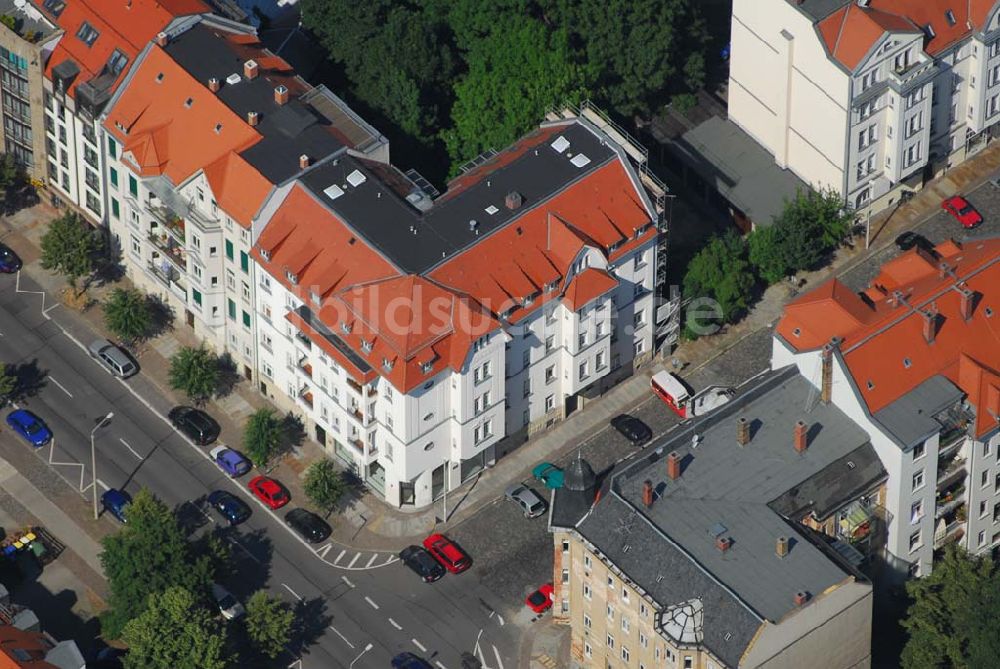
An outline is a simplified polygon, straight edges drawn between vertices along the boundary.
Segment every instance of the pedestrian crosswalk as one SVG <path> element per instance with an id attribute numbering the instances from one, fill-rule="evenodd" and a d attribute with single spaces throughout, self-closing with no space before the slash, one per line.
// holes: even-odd
<path id="1" fill-rule="evenodd" d="M 398 560 L 397 554 L 383 551 L 365 551 L 330 542 L 317 549 L 316 554 L 325 562 L 330 565 L 341 569 L 359 571 L 379 568 L 389 565 Z"/>

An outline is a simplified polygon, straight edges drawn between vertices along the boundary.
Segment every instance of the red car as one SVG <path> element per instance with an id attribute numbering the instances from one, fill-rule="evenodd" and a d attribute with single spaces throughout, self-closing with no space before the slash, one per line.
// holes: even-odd
<path id="1" fill-rule="evenodd" d="M 981 215 L 963 196 L 954 196 L 947 199 L 942 202 L 942 208 L 946 211 L 962 225 L 965 229 L 971 229 L 980 225 L 984 221 Z"/>
<path id="2" fill-rule="evenodd" d="M 453 542 L 444 535 L 435 533 L 427 537 L 423 542 L 424 548 L 428 550 L 434 558 L 444 566 L 449 571 L 456 574 L 464 571 L 470 567 L 472 562 L 469 556 Z"/>
<path id="3" fill-rule="evenodd" d="M 279 483 L 272 479 L 264 476 L 258 476 L 251 480 L 248 485 L 249 489 L 253 492 L 255 496 L 266 504 L 270 509 L 279 509 L 285 505 L 290 501 L 290 497 L 287 491 Z"/>
<path id="4" fill-rule="evenodd" d="M 554 588 L 551 582 L 543 585 L 537 590 L 533 592 L 526 598 L 525 603 L 534 613 L 539 614 L 543 613 L 551 607 L 553 603 L 552 598 Z"/>

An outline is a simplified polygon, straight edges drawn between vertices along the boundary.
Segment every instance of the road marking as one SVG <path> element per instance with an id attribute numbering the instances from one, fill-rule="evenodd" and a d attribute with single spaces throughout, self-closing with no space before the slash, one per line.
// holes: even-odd
<path id="1" fill-rule="evenodd" d="M 316 550 L 317 555 L 325 559 L 325 557 L 332 547 L 332 543 L 328 543 L 328 544 Z"/>
<path id="2" fill-rule="evenodd" d="M 346 549 L 343 549 L 334 561 L 333 564 L 336 565 L 344 555 L 347 551 Z"/>
<path id="3" fill-rule="evenodd" d="M 352 649 L 356 648 L 344 635 L 331 625 L 329 628 L 333 631 Z"/>
<path id="4" fill-rule="evenodd" d="M 498 650 L 496 646 L 491 644 L 492 648 L 498 664 L 499 669 L 505 669 L 500 655 Z"/>
<path id="5" fill-rule="evenodd" d="M 378 556 L 377 552 L 371 556 L 365 568 L 370 568 L 373 563 L 374 563 Z"/>
<path id="6" fill-rule="evenodd" d="M 360 553 L 357 553 L 352 560 L 348 565 L 348 568 L 352 568 L 356 562 L 357 562 L 361 555 Z"/>
<path id="7" fill-rule="evenodd" d="M 374 602 L 370 597 L 366 596 L 364 598 L 373 608 L 377 610 L 380 608 L 379 605 Z"/>
<path id="8" fill-rule="evenodd" d="M 393 627 L 398 630 L 402 630 L 402 627 L 395 621 L 390 617 L 388 620 Z"/>
<path id="9" fill-rule="evenodd" d="M 299 595 L 286 584 L 282 583 L 281 585 L 298 600 L 302 602 L 302 597 Z"/>
<path id="10" fill-rule="evenodd" d="M 427 651 L 426 647 L 421 644 L 417 639 L 413 638 L 412 640 L 411 638 L 412 643 L 422 652 L 427 652 Z"/>
<path id="11" fill-rule="evenodd" d="M 481 627 L 477 635 L 476 642 L 474 648 L 473 654 L 479 653 L 481 657 L 480 644 L 480 639 L 484 631 Z"/>
<path id="12" fill-rule="evenodd" d="M 74 396 L 58 381 L 50 375 L 46 377 L 53 382 L 57 386 L 66 394 L 71 398 Z"/>
<path id="13" fill-rule="evenodd" d="M 345 576 L 341 576 L 341 578 L 345 584 L 347 584 L 350 588 L 354 588 L 356 586 Z"/>
<path id="14" fill-rule="evenodd" d="M 124 439 L 120 438 L 119 441 L 138 459 L 143 460 L 142 456 L 133 449 Z"/>
<path id="15" fill-rule="evenodd" d="M 435 663 L 438 668 L 439 666 L 439 669 L 446 669 L 448 668 L 439 661 L 436 661 Z"/>
<path id="16" fill-rule="evenodd" d="M 97 480 L 97 484 L 105 491 L 109 490 L 110 489 L 102 480 L 98 479 Z"/>

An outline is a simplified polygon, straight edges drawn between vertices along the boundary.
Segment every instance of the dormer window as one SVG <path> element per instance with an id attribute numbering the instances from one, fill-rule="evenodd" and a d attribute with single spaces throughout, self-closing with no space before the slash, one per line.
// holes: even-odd
<path id="1" fill-rule="evenodd" d="M 423 374 L 428 374 L 432 371 L 433 367 L 433 361 L 421 363 L 421 370 Z"/>
<path id="2" fill-rule="evenodd" d="M 90 48 L 99 36 L 99 32 L 92 26 L 88 22 L 84 21 L 75 35 Z"/>
<path id="3" fill-rule="evenodd" d="M 319 306 L 321 301 L 320 295 L 314 291 L 310 291 L 310 297 L 313 304 Z"/>
<path id="4" fill-rule="evenodd" d="M 270 250 L 264 249 L 260 249 L 260 253 L 264 260 L 268 262 L 270 262 L 272 257 L 271 254 Z"/>
<path id="5" fill-rule="evenodd" d="M 523 303 L 524 306 L 529 306 L 534 303 L 534 302 L 538 296 L 538 293 L 532 293 L 524 298 Z"/>
<path id="6" fill-rule="evenodd" d="M 298 283 L 298 275 L 290 270 L 286 270 L 285 274 L 288 281 L 294 285 Z"/>
<path id="7" fill-rule="evenodd" d="M 361 340 L 361 346 L 362 350 L 366 353 L 370 353 L 373 348 L 374 342 L 370 340 Z"/>
<path id="8" fill-rule="evenodd" d="M 391 371 L 394 365 L 393 361 L 387 358 L 383 358 L 382 365 L 383 369 L 387 372 Z"/>
<path id="9" fill-rule="evenodd" d="M 350 334 L 351 330 L 351 325 L 345 321 L 341 321 L 341 331 L 345 334 Z"/>
<path id="10" fill-rule="evenodd" d="M 559 280 L 557 279 L 548 283 L 545 287 L 546 292 L 550 292 L 556 290 L 559 284 Z"/>

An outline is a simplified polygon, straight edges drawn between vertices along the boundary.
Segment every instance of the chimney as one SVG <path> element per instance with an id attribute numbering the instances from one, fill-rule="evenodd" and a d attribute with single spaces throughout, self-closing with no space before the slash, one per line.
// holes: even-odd
<path id="1" fill-rule="evenodd" d="M 308 155 L 302 154 L 299 158 L 299 163 L 300 169 L 306 169 L 310 164 L 310 159 Z"/>
<path id="2" fill-rule="evenodd" d="M 718 550 L 722 552 L 726 552 L 730 548 L 732 544 L 732 540 L 730 537 L 722 536 L 716 536 L 715 545 Z"/>
<path id="3" fill-rule="evenodd" d="M 169 41 L 169 35 L 165 32 L 159 32 L 156 36 L 156 44 L 160 47 L 166 47 Z"/>
<path id="4" fill-rule="evenodd" d="M 929 310 L 920 312 L 923 320 L 923 335 L 925 340 L 929 345 L 935 341 L 937 321 L 937 312 Z"/>
<path id="5" fill-rule="evenodd" d="M 839 337 L 833 337 L 827 345 L 822 349 L 821 358 L 821 399 L 823 403 L 828 404 L 832 398 L 832 353 L 839 345 L 840 341 Z"/>
<path id="6" fill-rule="evenodd" d="M 208 80 L 208 86 L 210 91 L 214 93 L 220 91 L 220 83 L 219 78 L 213 77 Z"/>
<path id="7" fill-rule="evenodd" d="M 277 105 L 281 106 L 285 105 L 288 101 L 289 97 L 289 92 L 287 87 L 279 84 L 274 90 L 274 100 Z"/>
<path id="8" fill-rule="evenodd" d="M 795 593 L 794 598 L 794 602 L 795 606 L 800 607 L 804 605 L 809 599 L 809 594 L 804 591 L 800 591 Z"/>
<path id="9" fill-rule="evenodd" d="M 675 480 L 681 476 L 681 456 L 677 451 L 673 451 L 668 455 L 667 462 L 667 475 L 670 480 Z"/>
<path id="10" fill-rule="evenodd" d="M 804 421 L 800 420 L 795 423 L 794 430 L 794 447 L 796 452 L 800 454 L 804 453 L 808 446 L 808 426 Z"/>
<path id="11" fill-rule="evenodd" d="M 505 206 L 510 210 L 517 210 L 522 204 L 522 197 L 520 193 L 516 191 L 510 191 L 505 198 Z"/>
<path id="12" fill-rule="evenodd" d="M 642 497 L 644 506 L 648 508 L 652 506 L 653 502 L 653 486 L 652 481 L 647 479 L 643 482 Z"/>
<path id="13" fill-rule="evenodd" d="M 259 68 L 258 64 L 255 60 L 251 59 L 244 62 L 244 77 L 248 80 L 252 80 L 257 77 L 259 72 Z"/>
<path id="14" fill-rule="evenodd" d="M 737 437 L 736 435 L 737 444 L 742 447 L 747 445 L 750 441 L 750 423 L 746 417 L 740 416 L 737 420 L 736 424 L 737 428 Z"/>
<path id="15" fill-rule="evenodd" d="M 975 292 L 966 287 L 963 287 L 959 289 L 960 291 L 960 314 L 964 321 L 970 320 L 972 315 L 976 296 Z"/>
<path id="16" fill-rule="evenodd" d="M 776 541 L 776 554 L 779 558 L 783 558 L 788 555 L 789 549 L 789 543 L 788 538 L 784 536 L 779 536 Z"/>
<path id="17" fill-rule="evenodd" d="M 254 127 L 258 125 L 259 121 L 259 116 L 258 112 L 254 111 L 247 111 L 247 122 L 250 126 Z"/>

